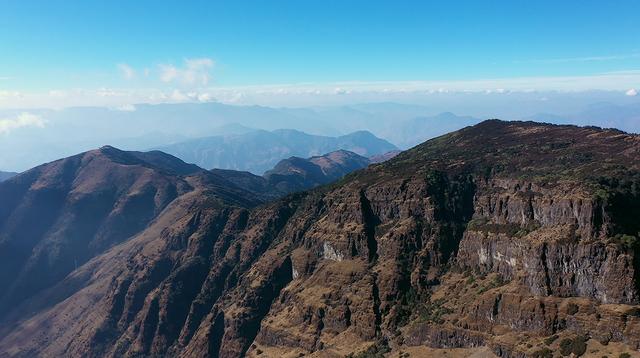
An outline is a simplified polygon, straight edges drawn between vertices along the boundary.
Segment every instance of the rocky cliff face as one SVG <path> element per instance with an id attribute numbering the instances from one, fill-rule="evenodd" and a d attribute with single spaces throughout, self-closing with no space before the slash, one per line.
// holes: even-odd
<path id="1" fill-rule="evenodd" d="M 554 185 L 553 189 L 539 187 L 527 181 L 491 181 L 477 190 L 475 202 L 476 219 L 469 224 L 460 247 L 458 261 L 461 266 L 487 273 L 498 272 L 502 278 L 509 280 L 518 278 L 527 286 L 532 294 L 543 296 L 549 295 L 565 297 L 577 296 L 590 298 L 605 303 L 636 303 L 638 298 L 634 280 L 635 270 L 631 248 L 607 239 L 611 234 L 608 227 L 614 225 L 605 218 L 607 214 L 606 203 L 588 193 L 563 185 Z"/>
<path id="2" fill-rule="evenodd" d="M 253 209 L 207 200 L 205 195 L 186 194 L 174 201 L 154 223 L 136 237 L 102 254 L 68 275 L 65 280 L 19 307 L 17 312 L 32 312 L 8 322 L 0 346 L 5 355 L 270 357 L 289 356 L 343 357 L 351 354 L 411 351 L 416 347 L 449 348 L 485 347 L 500 357 L 548 356 L 604 352 L 640 349 L 638 216 L 640 211 L 640 138 L 616 131 L 530 123 L 490 121 L 429 141 L 386 162 L 348 176 L 336 184 L 294 195 Z"/>

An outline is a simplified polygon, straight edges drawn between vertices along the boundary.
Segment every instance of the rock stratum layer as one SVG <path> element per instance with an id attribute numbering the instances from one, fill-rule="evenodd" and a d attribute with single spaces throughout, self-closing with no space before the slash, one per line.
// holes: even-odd
<path id="1" fill-rule="evenodd" d="M 385 162 L 354 173 L 333 184 L 255 207 L 239 188 L 233 195 L 218 194 L 227 187 L 190 186 L 200 190 L 182 190 L 141 232 L 95 256 L 63 278 L 15 305 L 2 322 L 0 356 L 20 356 L 291 357 L 381 356 L 386 353 L 404 357 L 427 346 L 435 357 L 437 349 L 464 348 L 504 357 L 546 357 L 640 350 L 640 250 L 638 244 L 640 208 L 640 137 L 613 130 L 491 120 L 429 141 Z M 189 184 L 199 175 L 182 177 Z"/>

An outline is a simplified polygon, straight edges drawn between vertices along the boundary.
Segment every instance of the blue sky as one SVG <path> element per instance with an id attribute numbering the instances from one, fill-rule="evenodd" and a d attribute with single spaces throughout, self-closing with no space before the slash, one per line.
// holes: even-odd
<path id="1" fill-rule="evenodd" d="M 329 89 L 338 94 L 343 83 L 357 83 L 366 88 L 397 87 L 399 83 L 433 83 L 436 88 L 455 82 L 460 90 L 466 82 L 485 81 L 483 86 L 510 86 L 512 79 L 526 79 L 532 89 L 612 89 L 628 91 L 640 84 L 640 38 L 640 1 L 357 1 L 353 0 L 241 1 L 58 1 L 0 0 L 0 95 L 0 106 L 48 104 L 47 97 L 62 97 L 81 90 L 89 104 L 92 97 L 129 97 L 130 101 L 160 100 L 164 97 L 209 99 L 225 90 L 260 86 L 287 85 L 309 92 Z M 471 90 L 483 87 L 477 84 Z"/>

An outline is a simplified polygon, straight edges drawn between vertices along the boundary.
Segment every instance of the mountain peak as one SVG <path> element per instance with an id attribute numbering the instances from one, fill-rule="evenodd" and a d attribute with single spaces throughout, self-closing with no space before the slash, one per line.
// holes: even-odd
<path id="1" fill-rule="evenodd" d="M 293 192 L 311 188 L 332 182 L 341 178 L 347 174 L 359 169 L 366 168 L 370 163 L 369 159 L 352 152 L 344 150 L 337 150 L 321 156 L 315 156 L 308 159 L 296 157 L 292 157 L 282 160 L 272 169 L 266 172 L 264 176 L 271 185 L 281 191 L 286 192 Z"/>
<path id="2" fill-rule="evenodd" d="M 189 175 L 205 171 L 194 164 L 188 164 L 178 158 L 157 150 L 145 152 L 131 151 L 124 151 L 109 145 L 105 145 L 94 151 L 87 152 L 89 155 L 93 154 L 102 156 L 116 163 L 126 165 L 139 165 L 148 167 L 157 170 L 166 172 L 170 174 L 181 175 Z"/>
<path id="3" fill-rule="evenodd" d="M 101 147 L 100 146 L 99 150 L 107 152 L 110 151 L 114 150 L 118 150 L 118 149 L 110 145 L 105 145 Z"/>
<path id="4" fill-rule="evenodd" d="M 365 157 L 361 156 L 354 152 L 342 149 L 330 152 L 321 156 L 315 156 L 310 158 L 311 162 L 312 161 L 322 158 L 336 162 L 343 162 L 349 159 L 366 159 Z"/>
<path id="5" fill-rule="evenodd" d="M 399 155 L 396 160 L 389 161 L 385 166 L 392 166 L 399 170 L 411 170 L 400 168 L 410 161 L 415 164 L 440 170 L 456 168 L 460 171 L 491 171 L 500 172 L 506 175 L 546 178 L 550 180 L 598 180 L 597 177 L 613 175 L 613 167 L 617 165 L 633 169 L 640 169 L 640 163 L 637 159 L 640 152 L 640 136 L 628 134 L 617 130 L 531 122 L 532 121 L 506 121 L 491 119 L 427 141 Z"/>
<path id="6" fill-rule="evenodd" d="M 367 130 L 359 130 L 344 135 L 341 137 L 352 137 L 371 138 L 377 138 L 374 134 Z"/>
<path id="7" fill-rule="evenodd" d="M 523 134 L 529 130 L 538 131 L 547 135 L 557 137 L 564 136 L 568 138 L 583 135 L 593 134 L 604 135 L 611 135 L 626 134 L 632 136 L 639 136 L 636 134 L 630 134 L 621 130 L 613 128 L 605 128 L 597 126 L 581 126 L 570 124 L 558 124 L 534 121 L 530 120 L 511 120 L 509 121 L 497 119 L 489 119 L 467 128 L 463 128 L 461 131 L 469 130 L 478 133 L 484 132 L 489 135 L 495 136 L 516 134 L 519 130 Z"/>

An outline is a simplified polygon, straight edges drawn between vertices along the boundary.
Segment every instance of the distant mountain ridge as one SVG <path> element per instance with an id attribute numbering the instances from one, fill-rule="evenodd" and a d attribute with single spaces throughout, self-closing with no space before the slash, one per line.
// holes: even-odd
<path id="1" fill-rule="evenodd" d="M 289 129 L 281 129 L 273 131 L 256 130 L 241 134 L 225 136 L 215 136 L 191 140 L 167 146 L 155 148 L 179 158 L 186 162 L 193 163 L 205 169 L 230 169 L 251 172 L 255 174 L 261 174 L 275 166 L 280 160 L 294 156 L 304 158 L 320 155 L 338 150 L 347 150 L 366 157 L 385 153 L 398 149 L 395 145 L 377 137 L 367 131 L 359 131 L 337 137 L 320 136 Z"/>
<path id="2" fill-rule="evenodd" d="M 312 134 L 334 137 L 360 130 L 367 130 L 403 149 L 407 149 L 425 140 L 477 123 L 482 119 L 495 116 L 510 119 L 531 119 L 559 124 L 575 124 L 617 128 L 630 132 L 640 133 L 640 106 L 637 101 L 638 96 L 619 99 L 619 93 L 580 101 L 568 94 L 562 95 L 562 101 L 540 98 L 541 94 L 530 93 L 523 98 L 512 95 L 502 95 L 510 99 L 501 106 L 494 102 L 494 95 L 483 94 L 473 100 L 469 94 L 459 94 L 465 98 L 464 103 L 424 103 L 417 105 L 388 102 L 290 108 L 212 103 L 138 104 L 125 110 L 101 107 L 72 107 L 59 110 L 47 109 L 28 109 L 0 110 L 0 118 L 14 118 L 24 112 L 38 117 L 47 123 L 45 127 L 21 127 L 0 140 L 0 167 L 8 171 L 20 172 L 43 163 L 109 144 L 124 150 L 145 150 L 163 147 L 202 137 L 245 134 L 256 129 L 271 131 L 280 128 L 289 128 Z M 327 148 L 313 153 L 289 153 L 278 158 L 283 159 L 293 155 L 304 157 L 323 154 L 341 148 Z M 267 170 L 276 164 L 277 160 L 262 169 Z M 537 113 L 550 113 L 547 115 L 533 116 Z"/>
<path id="3" fill-rule="evenodd" d="M 280 161 L 274 168 L 269 170 L 262 176 L 246 172 L 223 169 L 212 169 L 211 172 L 228 180 L 236 185 L 257 195 L 268 199 L 282 196 L 294 192 L 310 189 L 336 181 L 357 170 L 365 168 L 372 164 L 384 161 L 380 158 L 392 158 L 396 151 L 389 155 L 380 155 L 379 162 L 345 150 L 338 150 L 324 155 L 307 158 L 291 157 Z"/>
<path id="4" fill-rule="evenodd" d="M 410 148 L 427 140 L 455 130 L 480 123 L 481 119 L 476 118 L 469 116 L 459 116 L 450 112 L 445 112 L 432 116 L 421 116 L 413 118 L 393 124 L 393 128 L 388 128 L 386 138 L 388 138 L 398 145 L 403 148 Z"/>
<path id="5" fill-rule="evenodd" d="M 17 175 L 17 173 L 11 172 L 6 172 L 0 171 L 0 182 L 4 181 L 11 178 L 16 175 Z"/>
<path id="6" fill-rule="evenodd" d="M 632 133 L 640 133 L 640 103 L 622 106 L 609 103 L 599 103 L 590 106 L 583 110 L 577 113 L 562 115 L 547 113 L 541 113 L 525 118 L 530 120 L 560 124 L 573 124 L 587 126 L 595 126 L 605 128 L 615 128 Z"/>
<path id="7" fill-rule="evenodd" d="M 366 168 L 371 162 L 368 158 L 359 155 L 355 153 L 344 150 L 338 150 L 322 156 L 317 156 L 306 159 L 296 157 L 292 157 L 281 161 L 272 169 L 266 172 L 264 176 L 268 183 L 279 191 L 286 192 L 291 192 L 304 190 L 333 182 L 358 169 Z"/>

